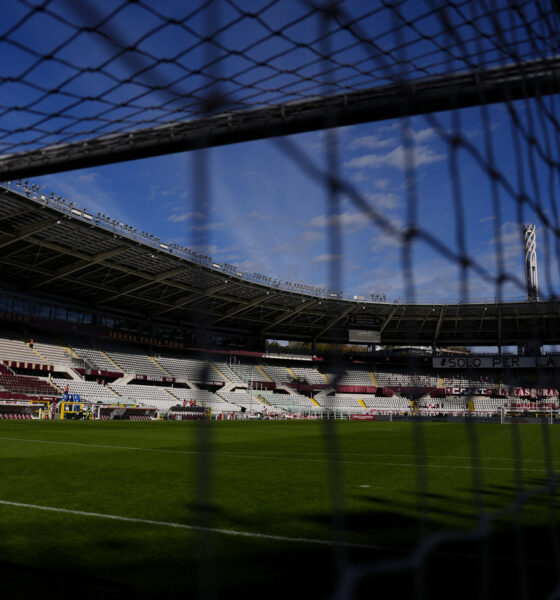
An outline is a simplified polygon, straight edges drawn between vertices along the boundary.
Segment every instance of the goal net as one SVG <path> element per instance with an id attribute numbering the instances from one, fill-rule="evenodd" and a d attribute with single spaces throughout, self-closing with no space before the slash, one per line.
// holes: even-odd
<path id="1" fill-rule="evenodd" d="M 333 584 L 323 596 L 344 600 L 399 586 L 400 596 L 420 599 L 452 596 L 467 581 L 477 589 L 468 597 L 490 598 L 507 590 L 525 599 L 559 596 L 558 459 L 557 411 L 502 410 L 497 442 L 488 433 L 493 425 L 468 422 L 446 435 L 441 423 L 423 423 L 410 399 L 420 389 L 459 411 L 497 410 L 499 404 L 463 397 L 465 391 L 497 385 L 555 389 L 555 369 L 535 363 L 541 351 L 555 353 L 560 337 L 560 3 L 550 0 L 347 0 L 193 0 L 185 3 L 148 0 L 16 0 L 4 4 L 0 33 L 3 71 L 0 77 L 0 181 L 44 206 L 43 216 L 23 225 L 27 210 L 0 213 L 0 265 L 7 290 L 24 289 L 33 305 L 50 292 L 123 315 L 123 331 L 138 333 L 160 321 L 162 333 L 182 326 L 191 338 L 190 348 L 211 348 L 219 335 L 240 348 L 248 331 L 258 341 L 298 342 L 309 357 L 329 355 L 328 370 L 316 361 L 315 382 L 333 393 L 332 406 L 371 407 L 337 391 L 363 387 L 360 397 L 395 414 L 411 412 L 411 423 L 373 423 L 382 434 L 368 438 L 364 424 L 322 420 L 320 453 L 303 455 L 296 441 L 289 457 L 259 447 L 245 458 L 253 465 L 299 459 L 318 468 L 299 496 L 322 497 L 317 515 L 304 507 L 299 520 L 307 519 L 300 541 L 308 543 L 316 530 L 329 532 L 316 546 L 333 552 L 321 563 L 314 552 L 280 552 L 286 518 L 270 512 L 267 535 L 246 563 L 274 548 L 269 562 L 285 572 L 300 570 L 316 581 L 332 575 Z M 197 456 L 187 485 L 196 495 L 189 523 L 198 534 L 195 555 L 199 597 L 208 600 L 245 591 L 216 589 L 214 550 L 229 558 L 237 552 L 213 543 L 208 530 L 221 530 L 228 515 L 214 507 L 215 482 L 228 452 L 216 444 L 211 423 L 200 423 L 187 454 Z M 528 298 L 523 268 L 523 226 L 536 224 L 542 283 Z M 65 224 L 74 215 L 111 234 L 95 252 L 67 238 Z M 118 215 L 127 196 L 134 218 L 148 205 L 145 228 L 169 227 L 171 243 Z M 373 352 L 381 346 L 387 361 L 370 374 L 349 339 Z M 113 239 L 150 247 L 144 258 L 125 265 L 124 250 L 110 246 Z M 197 265 L 196 278 L 175 264 L 158 269 L 158 260 L 178 256 Z M 376 546 L 376 537 L 390 522 L 393 545 Z M 379 481 L 383 473 L 397 492 L 389 501 Z M 443 472 L 458 474 L 449 489 L 440 490 Z M 365 483 L 355 478 L 375 466 L 380 474 Z M 444 575 L 462 564 L 467 565 L 450 585 Z M 205 366 L 200 389 L 213 383 L 210 365 Z M 406 443 L 390 446 L 396 430 L 407 432 Z M 251 482 L 277 468 L 254 467 Z M 467 353 L 488 350 L 494 355 L 470 361 Z M 280 385 L 292 397 L 286 368 Z M 341 436 L 345 426 L 354 426 L 355 439 Z M 252 290 L 241 302 L 233 287 Z M 68 257 L 68 264 L 51 266 L 60 253 Z M 273 304 L 276 292 L 287 295 L 286 304 Z M 231 381 L 242 387 L 244 375 L 231 374 Z M 539 423 L 521 433 L 519 423 Z M 204 283 L 219 271 L 223 281 Z M 150 171 L 144 161 L 161 158 Z M 399 535 L 414 543 L 399 547 Z M 64 217 L 46 219 L 51 209 Z M 264 580 L 260 572 L 248 586 Z"/>
<path id="2" fill-rule="evenodd" d="M 501 424 L 520 424 L 524 423 L 533 424 L 553 424 L 558 422 L 560 417 L 560 410 L 546 407 L 531 409 L 502 407 L 501 412 Z"/>

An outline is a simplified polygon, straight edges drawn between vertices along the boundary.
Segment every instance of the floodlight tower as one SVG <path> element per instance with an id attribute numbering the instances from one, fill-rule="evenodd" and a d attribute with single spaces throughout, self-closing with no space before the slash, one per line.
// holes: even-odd
<path id="1" fill-rule="evenodd" d="M 525 258 L 525 272 L 526 280 L 527 300 L 531 302 L 538 302 L 538 278 L 536 248 L 536 230 L 535 225 L 531 224 L 523 225 L 524 248 Z M 524 353 L 525 355 L 532 356 L 540 355 L 542 351 L 542 344 L 538 339 L 524 339 L 524 343 L 517 349 L 519 354 Z"/>
<path id="2" fill-rule="evenodd" d="M 536 244 L 536 230 L 535 225 L 531 224 L 523 225 L 525 261 L 525 271 L 526 281 L 527 299 L 530 301 L 534 301 L 538 300 L 538 274 L 537 267 Z"/>

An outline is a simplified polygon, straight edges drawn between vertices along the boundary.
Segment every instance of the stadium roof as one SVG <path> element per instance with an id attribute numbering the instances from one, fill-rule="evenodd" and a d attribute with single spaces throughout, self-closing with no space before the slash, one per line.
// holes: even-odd
<path id="1" fill-rule="evenodd" d="M 303 289 L 289 290 L 250 280 L 193 252 L 190 256 L 150 235 L 142 239 L 127 226 L 98 215 L 91 215 L 67 202 L 43 195 L 40 190 L 15 186 L 0 187 L 0 263 L 4 288 L 42 297 L 60 299 L 92 309 L 196 329 L 204 328 L 215 333 L 236 332 L 269 339 L 315 340 L 321 342 L 348 342 L 349 325 L 354 318 L 379 324 L 382 344 L 453 345 L 516 345 L 536 339 L 543 344 L 556 344 L 560 339 L 560 304 L 556 301 L 459 304 L 404 304 L 396 302 L 367 302 L 313 294 Z"/>

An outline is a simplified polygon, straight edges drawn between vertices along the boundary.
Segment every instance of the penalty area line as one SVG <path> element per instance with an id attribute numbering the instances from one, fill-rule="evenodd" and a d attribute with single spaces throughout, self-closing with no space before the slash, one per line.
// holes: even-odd
<path id="1" fill-rule="evenodd" d="M 330 546 L 340 546 L 382 551 L 392 550 L 383 546 L 345 542 L 339 542 L 310 538 L 284 536 L 271 534 L 199 526 L 173 522 L 163 521 L 103 513 L 47 506 L 4 500 L 0 500 L 0 505 L 58 513 L 86 517 L 148 525 L 191 531 L 224 535 L 236 537 L 241 537 L 271 541 Z"/>

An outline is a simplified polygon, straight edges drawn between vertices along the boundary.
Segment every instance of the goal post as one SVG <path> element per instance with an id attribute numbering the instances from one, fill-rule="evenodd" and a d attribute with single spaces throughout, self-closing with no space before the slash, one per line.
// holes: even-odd
<path id="1" fill-rule="evenodd" d="M 502 406 L 500 422 L 502 424 L 525 423 L 541 423 L 545 422 L 549 424 L 554 424 L 555 420 L 558 421 L 560 416 L 560 410 L 549 407 L 536 407 L 533 409 L 526 409 Z"/>

